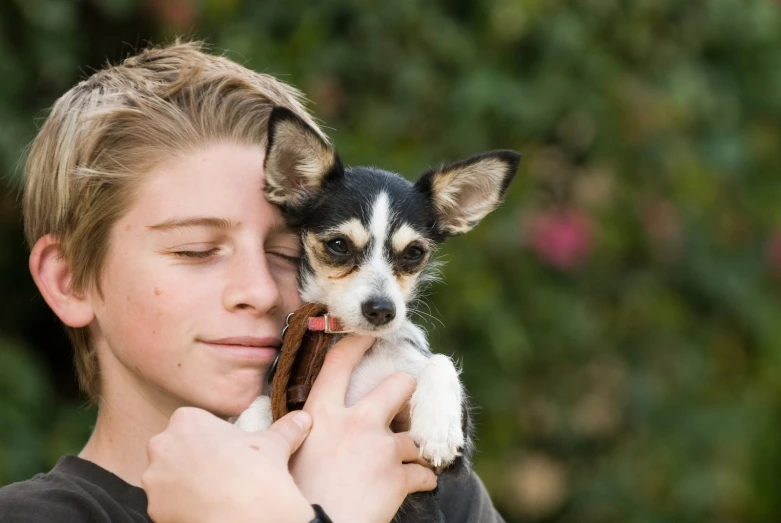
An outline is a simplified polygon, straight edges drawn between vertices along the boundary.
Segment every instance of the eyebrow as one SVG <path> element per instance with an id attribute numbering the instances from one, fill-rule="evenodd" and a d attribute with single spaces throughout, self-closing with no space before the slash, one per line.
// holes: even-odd
<path id="1" fill-rule="evenodd" d="M 161 231 L 167 231 L 200 227 L 205 228 L 211 228 L 225 230 L 237 229 L 241 226 L 241 222 L 232 221 L 224 218 L 203 216 L 203 217 L 173 218 L 154 225 L 147 226 L 150 230 Z"/>

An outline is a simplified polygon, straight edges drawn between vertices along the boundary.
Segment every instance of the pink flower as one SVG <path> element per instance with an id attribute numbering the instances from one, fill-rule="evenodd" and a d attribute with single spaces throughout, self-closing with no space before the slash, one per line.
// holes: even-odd
<path id="1" fill-rule="evenodd" d="M 571 208 L 557 211 L 539 213 L 531 217 L 528 224 L 529 242 L 533 251 L 545 262 L 561 270 L 572 270 L 584 262 L 590 252 L 592 240 L 592 220 L 588 215 L 577 209 Z"/>

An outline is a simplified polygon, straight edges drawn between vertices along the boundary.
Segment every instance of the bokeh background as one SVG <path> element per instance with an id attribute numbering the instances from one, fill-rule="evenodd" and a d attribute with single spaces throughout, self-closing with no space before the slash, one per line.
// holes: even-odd
<path id="1" fill-rule="evenodd" d="M 504 206 L 468 235 L 452 240 L 444 250 L 444 283 L 434 285 L 419 318 L 438 350 L 456 355 L 477 410 L 479 445 L 476 467 L 508 522 L 656 523 L 781 521 L 781 60 L 781 5 L 771 0 L 439 0 L 424 1 L 290 0 L 283 2 L 240 0 L 1 0 L 0 13 L 0 486 L 48 469 L 62 453 L 79 451 L 95 416 L 76 389 L 67 341 L 28 277 L 17 197 L 24 151 L 54 100 L 88 73 L 150 44 L 183 35 L 206 39 L 216 50 L 254 69 L 276 75 L 307 92 L 313 113 L 326 125 L 347 163 L 376 165 L 414 177 L 430 166 L 497 147 L 523 151 L 522 167 Z"/>

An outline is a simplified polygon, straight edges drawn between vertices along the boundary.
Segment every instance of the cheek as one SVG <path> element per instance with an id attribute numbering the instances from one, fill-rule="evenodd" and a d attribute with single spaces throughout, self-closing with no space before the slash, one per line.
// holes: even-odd
<path id="1" fill-rule="evenodd" d="M 297 267 L 283 266 L 285 267 L 276 267 L 270 263 L 269 268 L 282 300 L 284 310 L 292 310 L 299 307 L 301 302 L 298 286 Z"/>
<path id="2" fill-rule="evenodd" d="M 103 314 L 98 317 L 98 321 L 105 336 L 110 345 L 117 348 L 126 347 L 141 350 L 157 345 L 156 341 L 165 340 L 170 333 L 166 330 L 171 328 L 175 320 L 172 316 L 173 307 L 167 301 L 167 297 L 162 289 L 156 289 L 161 293 L 157 296 L 154 290 L 138 287 L 125 293 L 117 293 L 108 299 Z"/>
<path id="3" fill-rule="evenodd" d="M 284 311 L 292 311 L 300 307 L 301 303 L 301 299 L 298 287 L 297 275 L 294 273 L 286 276 L 282 279 L 278 281 L 278 288 L 282 299 Z"/>
<path id="4" fill-rule="evenodd" d="M 187 326 L 197 315 L 198 304 L 203 302 L 197 295 L 197 286 L 190 285 L 184 289 L 172 278 L 165 279 L 158 270 L 158 276 L 141 273 L 128 273 L 126 278 L 107 278 L 105 288 L 105 303 L 97 315 L 98 324 L 108 344 L 121 360 L 128 358 L 134 360 L 124 362 L 136 366 L 158 365 L 168 357 L 175 355 L 177 348 L 186 342 Z"/>

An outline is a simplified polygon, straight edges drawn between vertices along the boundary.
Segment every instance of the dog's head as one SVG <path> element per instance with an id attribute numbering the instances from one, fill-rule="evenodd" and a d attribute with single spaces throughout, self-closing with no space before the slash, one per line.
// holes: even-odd
<path id="1" fill-rule="evenodd" d="M 414 184 L 393 173 L 369 167 L 344 168 L 334 149 L 311 127 L 287 109 L 275 108 L 270 116 L 265 164 L 265 194 L 269 201 L 280 206 L 288 223 L 300 232 L 304 254 L 300 272 L 301 295 L 304 301 L 324 304 L 346 329 L 382 337 L 396 330 L 406 318 L 408 304 L 415 297 L 436 247 L 448 237 L 465 233 L 499 205 L 518 167 L 520 155 L 512 151 L 494 151 L 428 171 Z"/>

